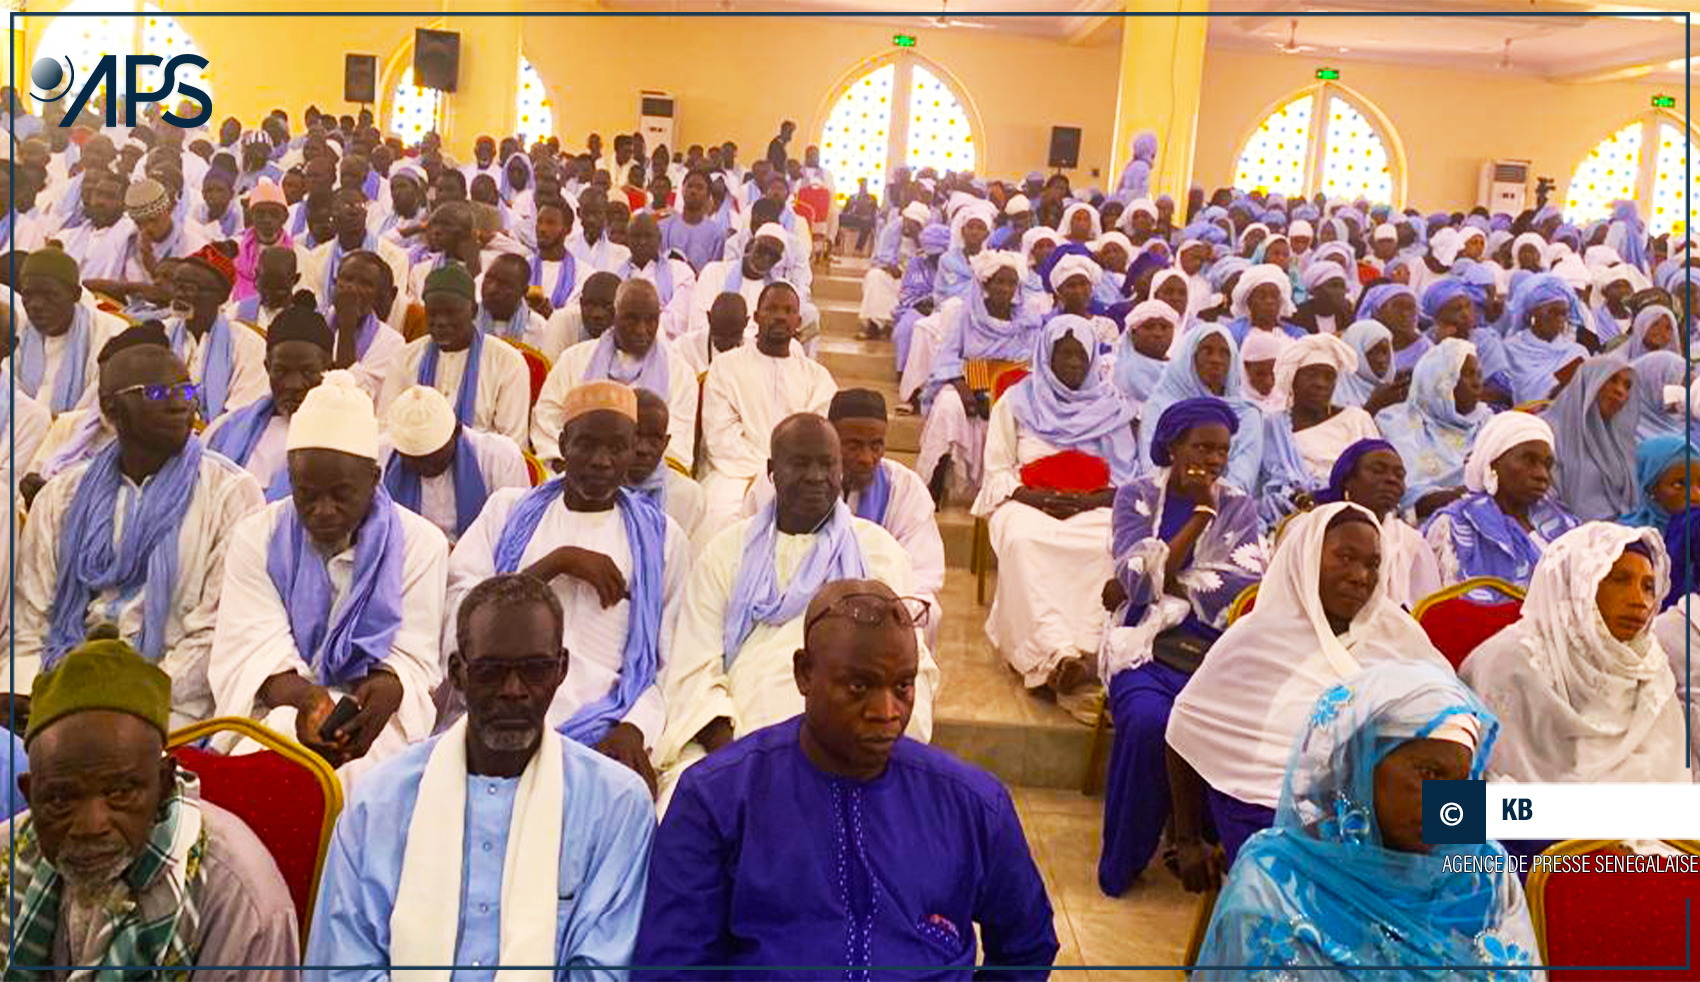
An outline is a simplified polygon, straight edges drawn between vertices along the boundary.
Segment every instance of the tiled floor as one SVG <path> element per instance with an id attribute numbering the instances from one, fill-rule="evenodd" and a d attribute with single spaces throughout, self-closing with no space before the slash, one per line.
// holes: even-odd
<path id="1" fill-rule="evenodd" d="M 1055 915 L 1055 926 L 1061 948 L 1054 977 L 1062 982 L 1091 979 L 1181 979 L 1178 971 L 1142 972 L 1090 967 L 1095 966 L 1176 965 L 1182 961 L 1198 904 L 1164 868 L 1149 868 L 1121 898 L 1106 897 L 1097 889 L 1096 870 L 1099 849 L 1102 798 L 1088 798 L 1075 791 L 1013 787 L 1012 792 L 1031 850 L 1045 880 Z M 1067 971 L 1067 966 L 1087 966 Z"/>

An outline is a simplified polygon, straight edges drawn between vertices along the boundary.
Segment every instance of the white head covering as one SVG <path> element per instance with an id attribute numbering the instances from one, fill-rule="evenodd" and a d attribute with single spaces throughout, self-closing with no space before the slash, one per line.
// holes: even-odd
<path id="1" fill-rule="evenodd" d="M 963 248 L 964 244 L 962 229 L 969 221 L 977 219 L 981 221 L 989 233 L 994 227 L 998 212 L 991 202 L 970 198 L 969 202 L 956 209 L 951 220 L 951 249 Z"/>
<path id="2" fill-rule="evenodd" d="M 1541 267 L 1544 271 L 1547 267 L 1547 253 L 1548 245 L 1546 241 L 1538 232 L 1526 232 L 1517 236 L 1512 243 L 1512 258 L 1515 268 L 1520 268 L 1520 254 L 1525 244 L 1536 248 L 1540 256 Z"/>
<path id="3" fill-rule="evenodd" d="M 1545 249 L 1545 260 L 1549 270 L 1553 269 L 1565 256 L 1574 256 L 1575 252 L 1567 242 L 1557 241 L 1547 245 Z"/>
<path id="4" fill-rule="evenodd" d="M 1275 331 L 1254 330 L 1247 332 L 1246 339 L 1240 348 L 1242 366 L 1246 363 L 1277 360 L 1284 349 L 1292 345 L 1282 343 L 1283 335 Z"/>
<path id="5" fill-rule="evenodd" d="M 1124 322 L 1126 329 L 1131 330 L 1137 325 L 1153 319 L 1161 319 L 1178 328 L 1181 316 L 1167 303 L 1159 300 L 1146 300 L 1134 306 L 1127 316 Z"/>
<path id="6" fill-rule="evenodd" d="M 1586 248 L 1583 255 L 1584 261 L 1590 270 L 1596 271 L 1623 263 L 1623 259 L 1616 249 L 1606 245 L 1593 245 Z"/>
<path id="7" fill-rule="evenodd" d="M 1384 562 L 1373 592 L 1343 635 L 1335 635 L 1323 610 L 1319 591 L 1321 556 L 1329 522 L 1343 511 L 1361 512 L 1377 532 L 1380 524 L 1361 506 L 1339 501 L 1296 515 L 1287 527 L 1264 576 L 1255 608 L 1230 626 L 1177 697 L 1167 725 L 1166 740 L 1214 789 L 1246 802 L 1271 807 L 1277 804 L 1294 735 L 1300 733 L 1320 694 L 1368 666 L 1390 660 L 1418 660 L 1447 665 L 1417 623 L 1388 597 L 1389 563 Z"/>
<path id="8" fill-rule="evenodd" d="M 1520 619 L 1475 650 L 1460 668 L 1460 676 L 1502 720 L 1503 728 L 1489 768 L 1489 778 L 1533 782 L 1690 782 L 1685 766 L 1684 727 L 1670 662 L 1649 627 L 1625 643 L 1612 636 L 1598 611 L 1596 589 L 1629 544 L 1638 542 L 1649 556 L 1656 580 L 1654 612 L 1670 588 L 1670 564 L 1659 529 L 1629 527 L 1609 522 L 1587 522 L 1548 543 L 1533 574 Z"/>
<path id="9" fill-rule="evenodd" d="M 1154 202 L 1148 198 L 1139 198 L 1129 203 L 1126 207 L 1123 217 L 1123 223 L 1127 225 L 1129 217 L 1136 212 L 1143 212 L 1155 221 L 1159 216 L 1158 210 Z"/>
<path id="10" fill-rule="evenodd" d="M 1176 266 L 1159 270 L 1153 277 L 1149 289 L 1149 297 L 1156 300 L 1159 288 L 1165 285 L 1170 280 L 1177 280 L 1188 293 L 1188 312 L 1192 311 L 1192 287 L 1190 278 Z"/>
<path id="11" fill-rule="evenodd" d="M 1390 223 L 1385 222 L 1376 226 L 1372 233 L 1372 240 L 1391 240 L 1396 241 L 1398 236 L 1397 228 Z"/>
<path id="12" fill-rule="evenodd" d="M 1551 272 L 1562 279 L 1579 294 L 1585 288 L 1592 286 L 1593 277 L 1586 264 L 1572 252 L 1567 252 L 1551 266 Z"/>
<path id="13" fill-rule="evenodd" d="M 1078 202 L 1067 207 L 1063 213 L 1058 225 L 1058 234 L 1064 238 L 1068 237 L 1074 214 L 1083 210 L 1091 216 L 1091 224 L 1090 239 L 1097 239 L 1101 234 L 1101 227 L 1099 213 L 1090 204 Z"/>
<path id="14" fill-rule="evenodd" d="M 976 280 L 983 283 L 989 280 L 1000 269 L 1007 268 L 1015 272 L 1018 283 L 1025 271 L 1021 256 L 1013 252 L 1002 250 L 983 249 L 970 259 L 970 267 Z"/>
<path id="15" fill-rule="evenodd" d="M 1250 317 L 1246 299 L 1257 286 L 1268 284 L 1277 285 L 1281 294 L 1280 316 L 1290 316 L 1296 309 L 1291 298 L 1291 282 L 1287 273 L 1276 265 L 1265 263 L 1252 266 L 1242 273 L 1234 288 L 1231 300 L 1231 314 L 1238 319 Z"/>
<path id="16" fill-rule="evenodd" d="M 1031 204 L 1028 198 L 1022 194 L 1018 194 L 1008 200 L 1004 209 L 1004 214 L 1012 216 L 1031 211 Z"/>
<path id="17" fill-rule="evenodd" d="M 751 239 L 752 245 L 755 239 L 764 238 L 770 238 L 776 240 L 783 246 L 787 245 L 790 237 L 782 225 L 772 222 L 768 222 L 759 227 Z"/>
<path id="18" fill-rule="evenodd" d="M 1255 222 L 1248 225 L 1239 235 L 1236 240 L 1236 249 L 1243 248 L 1244 245 L 1254 231 L 1263 231 L 1266 240 L 1270 232 L 1268 226 L 1260 222 Z"/>
<path id="19" fill-rule="evenodd" d="M 1429 237 L 1429 248 L 1434 258 L 1444 266 L 1450 268 L 1462 249 L 1462 240 L 1457 230 L 1448 226 L 1438 230 Z"/>
<path id="20" fill-rule="evenodd" d="M 1110 231 L 1105 233 L 1088 246 L 1094 251 L 1101 250 L 1106 244 L 1114 244 L 1120 247 L 1131 260 L 1138 252 L 1126 235 L 1118 231 Z"/>
<path id="21" fill-rule="evenodd" d="M 1277 361 L 1273 394 L 1277 396 L 1283 408 L 1289 408 L 1292 400 L 1291 391 L 1294 377 L 1299 369 L 1314 365 L 1330 365 L 1336 370 L 1337 378 L 1356 372 L 1358 365 L 1358 353 L 1335 334 L 1319 333 L 1296 340 L 1282 351 Z M 1274 332 L 1252 330 L 1248 335 Z"/>
<path id="22" fill-rule="evenodd" d="M 1094 261 L 1086 257 L 1072 253 L 1062 257 L 1051 269 L 1050 281 L 1053 291 L 1058 289 L 1069 279 L 1077 275 L 1085 275 L 1095 287 L 1104 274 L 1102 268 Z"/>
<path id="23" fill-rule="evenodd" d="M 1486 238 L 1486 232 L 1474 225 L 1467 225 L 1457 230 L 1458 234 L 1458 242 L 1460 253 L 1468 244 L 1471 239 L 1481 239 L 1485 246 Z"/>
<path id="24" fill-rule="evenodd" d="M 1288 227 L 1288 232 L 1289 238 L 1301 236 L 1314 238 L 1314 230 L 1312 224 L 1308 221 L 1301 218 L 1290 223 Z"/>
<path id="25" fill-rule="evenodd" d="M 407 456 L 426 456 L 443 448 L 454 435 L 456 423 L 455 413 L 443 394 L 432 386 L 416 385 L 403 391 L 390 406 L 386 414 L 387 432 L 396 451 Z"/>
<path id="26" fill-rule="evenodd" d="M 1030 264 L 1032 251 L 1035 245 L 1041 240 L 1051 242 L 1053 246 L 1060 244 L 1061 238 L 1055 230 L 1042 226 L 1036 226 L 1027 230 L 1022 236 L 1020 252 L 1024 264 Z"/>
<path id="27" fill-rule="evenodd" d="M 1336 263 L 1324 261 L 1322 262 L 1312 262 L 1306 266 L 1301 274 L 1301 282 L 1306 291 L 1312 291 L 1317 287 L 1335 278 L 1345 283 L 1346 279 L 1345 271 Z"/>
<path id="28" fill-rule="evenodd" d="M 1550 448 L 1554 446 L 1554 437 L 1549 425 L 1539 417 L 1519 411 L 1508 411 L 1496 414 L 1479 430 L 1465 463 L 1464 476 L 1465 485 L 1469 490 L 1486 492 L 1491 495 L 1497 492 L 1497 475 L 1490 466 L 1502 455 L 1519 444 L 1537 440 L 1543 442 Z"/>
<path id="29" fill-rule="evenodd" d="M 924 225 L 928 223 L 932 216 L 931 208 L 921 201 L 912 201 L 902 209 L 901 217 Z"/>
<path id="30" fill-rule="evenodd" d="M 286 439 L 286 450 L 309 449 L 329 449 L 376 461 L 378 456 L 379 430 L 371 398 L 348 370 L 335 370 L 324 373 L 320 384 L 309 391 L 300 406 L 290 418 Z"/>

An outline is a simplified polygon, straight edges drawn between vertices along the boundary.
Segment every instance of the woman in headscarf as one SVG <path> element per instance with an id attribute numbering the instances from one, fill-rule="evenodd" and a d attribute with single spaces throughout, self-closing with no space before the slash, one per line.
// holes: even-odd
<path id="1" fill-rule="evenodd" d="M 1303 329 L 1286 320 L 1296 309 L 1292 301 L 1290 281 L 1285 272 L 1273 266 L 1265 264 L 1251 267 L 1241 274 L 1232 291 L 1232 319 L 1227 325 L 1236 344 L 1243 345 L 1248 334 L 1253 331 L 1275 332 L 1294 339 L 1307 336 Z"/>
<path id="2" fill-rule="evenodd" d="M 1375 319 L 1364 319 L 1353 322 L 1340 337 L 1358 355 L 1358 366 L 1354 372 L 1342 374 L 1336 385 L 1335 398 L 1342 405 L 1361 407 L 1373 417 L 1385 408 L 1403 401 L 1409 384 L 1397 385 L 1393 363 L 1392 331 Z"/>
<path id="3" fill-rule="evenodd" d="M 1420 600 L 1440 590 L 1438 562 L 1423 536 L 1399 515 L 1399 505 L 1406 492 L 1406 466 L 1394 445 L 1384 439 L 1362 439 L 1344 450 L 1332 468 L 1327 486 L 1315 494 L 1316 503 L 1347 501 L 1362 506 L 1377 516 L 1382 532 L 1382 562 L 1387 571 L 1388 594 L 1395 603 L 1410 609 Z"/>
<path id="4" fill-rule="evenodd" d="M 1349 298 L 1348 274 L 1331 261 L 1309 265 L 1300 278 L 1300 287 L 1296 295 L 1302 297 L 1292 318 L 1294 324 L 1309 333 L 1340 334 L 1351 319 L 1355 303 Z"/>
<path id="5" fill-rule="evenodd" d="M 1141 413 L 1146 418 L 1157 420 L 1170 405 L 1188 398 L 1215 397 L 1227 402 L 1239 421 L 1223 476 L 1242 491 L 1254 491 L 1263 449 L 1263 414 L 1253 403 L 1243 380 L 1236 347 L 1225 326 L 1202 323 L 1185 332 L 1171 348 L 1169 362 Z M 1150 426 L 1140 431 L 1139 452 L 1141 471 L 1152 468 Z"/>
<path id="6" fill-rule="evenodd" d="M 1632 361 L 1649 352 L 1662 351 L 1679 352 L 1675 326 L 1678 318 L 1671 308 L 1659 303 L 1651 303 L 1636 311 L 1631 322 L 1630 339 L 1624 352 L 1625 356 Z"/>
<path id="7" fill-rule="evenodd" d="M 938 274 L 934 286 L 934 301 L 936 309 L 952 298 L 965 296 L 975 280 L 971 264 L 973 259 L 981 252 L 995 222 L 996 210 L 989 203 L 975 199 L 957 208 L 951 220 L 951 246 L 940 261 Z"/>
<path id="8" fill-rule="evenodd" d="M 1393 354 L 1393 369 L 1396 374 L 1410 371 L 1434 343 L 1419 330 L 1419 307 L 1415 296 L 1407 285 L 1390 282 L 1381 282 L 1367 287 L 1357 307 L 1356 316 L 1360 319 L 1374 319 L 1390 329 Z"/>
<path id="9" fill-rule="evenodd" d="M 1246 842 L 1215 905 L 1193 977 L 1200 979 L 1319 977 L 1351 979 L 1470 977 L 1523 980 L 1537 978 L 1540 953 L 1520 879 L 1506 869 L 1506 852 L 1498 843 L 1432 846 L 1423 843 L 1421 786 L 1424 779 L 1479 780 L 1495 759 L 1499 720 L 1448 668 L 1430 663 L 1393 661 L 1374 665 L 1321 693 L 1295 733 L 1274 825 Z"/>
<path id="10" fill-rule="evenodd" d="M 1265 417 L 1264 452 L 1258 485 L 1259 513 L 1270 530 L 1284 516 L 1302 505 L 1305 497 L 1324 485 L 1336 460 L 1346 448 L 1362 439 L 1379 438 L 1373 419 L 1361 407 L 1336 405 L 1334 395 L 1338 377 L 1357 371 L 1357 355 L 1336 335 L 1310 335 L 1290 345 L 1277 360 L 1275 389 L 1284 404 L 1283 409 Z"/>
<path id="11" fill-rule="evenodd" d="M 1431 350 L 1418 363 L 1412 375 L 1408 399 L 1379 412 L 1375 418 L 1381 436 L 1396 448 L 1406 467 L 1406 490 L 1400 506 L 1413 512 L 1418 522 L 1424 522 L 1434 511 L 1464 494 L 1464 463 L 1477 434 L 1493 414 L 1480 400 L 1481 375 L 1473 344 L 1450 337 Z"/>
<path id="12" fill-rule="evenodd" d="M 1637 447 L 1635 480 L 1640 496 L 1639 507 L 1615 519 L 1618 523 L 1637 528 L 1650 528 L 1663 533 L 1673 516 L 1691 506 L 1700 504 L 1700 450 L 1681 435 L 1665 434 L 1642 440 Z"/>
<path id="13" fill-rule="evenodd" d="M 1634 401 L 1636 376 L 1632 368 L 1618 356 L 1604 355 L 1587 360 L 1542 416 L 1553 429 L 1557 459 L 1554 481 L 1557 499 L 1581 521 L 1610 520 L 1635 508 L 1637 500 L 1634 478 L 1634 460 L 1639 411 Z"/>
<path id="14" fill-rule="evenodd" d="M 1644 278 L 1638 284 L 1636 272 L 1627 264 L 1618 263 L 1593 270 L 1593 288 L 1590 295 L 1590 329 L 1601 343 L 1607 343 L 1630 330 L 1632 323 L 1632 314 L 1626 302 L 1638 287 L 1645 284 Z"/>
<path id="15" fill-rule="evenodd" d="M 1505 346 L 1497 332 L 1484 322 L 1486 296 L 1479 285 L 1474 286 L 1461 276 L 1445 276 L 1432 281 L 1422 295 L 1421 302 L 1424 316 L 1428 321 L 1433 342 L 1454 338 L 1470 341 L 1475 347 L 1483 376 L 1483 394 L 1490 401 L 1506 407 L 1511 406 L 1514 377 L 1505 354 Z M 1479 265 L 1466 260 L 1473 269 L 1480 270 Z"/>
<path id="16" fill-rule="evenodd" d="M 1120 327 L 1116 321 L 1104 315 L 1095 298 L 1096 287 L 1103 274 L 1102 268 L 1078 247 L 1064 244 L 1052 254 L 1050 267 L 1044 274 L 1055 295 L 1055 304 L 1048 318 L 1064 315 L 1076 316 L 1089 321 L 1098 340 L 1100 353 L 1109 354 L 1120 335 Z"/>
<path id="17" fill-rule="evenodd" d="M 1107 780 L 1099 884 L 1105 895 L 1120 896 L 1150 861 L 1170 813 L 1164 732 L 1172 703 L 1222 630 L 1234 598 L 1261 577 L 1264 563 L 1253 499 L 1221 478 L 1238 419 L 1226 402 L 1209 397 L 1183 400 L 1170 406 L 1152 425 L 1157 468 L 1118 489 L 1112 519 L 1115 578 L 1104 587 L 1105 607 L 1115 612 L 1113 627 L 1100 655 L 1099 674 L 1108 687 L 1108 705 L 1115 727 Z"/>
<path id="18" fill-rule="evenodd" d="M 1481 576 L 1497 577 L 1520 587 L 1527 584 L 1546 545 L 1579 523 L 1549 493 L 1554 462 L 1554 440 L 1551 428 L 1541 418 L 1514 410 L 1493 416 L 1479 431 L 1463 467 L 1466 494 L 1435 511 L 1422 529 L 1439 563 L 1444 586 Z"/>
<path id="19" fill-rule="evenodd" d="M 1111 572 L 1109 551 L 1110 510 L 1115 488 L 1133 478 L 1138 459 L 1132 412 L 1101 370 L 1094 329 L 1085 319 L 1067 314 L 1054 317 L 1043 329 L 1033 350 L 1033 372 L 1007 392 L 992 408 L 985 450 L 983 483 L 972 513 L 989 519 L 990 539 L 1000 565 L 996 596 L 984 630 L 1029 688 L 1049 688 L 1063 706 L 1087 722 L 1094 718 L 1095 664 L 1104 624 L 1100 593 Z"/>
<path id="20" fill-rule="evenodd" d="M 1660 531 L 1589 521 L 1551 543 L 1536 570 L 1518 621 L 1477 647 L 1459 669 L 1460 676 L 1499 717 L 1504 727 L 1489 779 L 1524 782 L 1690 782 L 1686 765 L 1684 719 L 1669 661 L 1650 628 L 1670 585 L 1670 564 Z"/>
<path id="21" fill-rule="evenodd" d="M 1547 273 L 1529 275 L 1514 287 L 1506 313 L 1504 350 L 1509 364 L 1513 402 L 1519 405 L 1550 398 L 1559 380 L 1567 378 L 1572 363 L 1579 363 L 1587 357 L 1587 350 L 1574 340 L 1575 331 L 1585 323 L 1585 315 L 1573 290 L 1558 276 Z"/>
<path id="22" fill-rule="evenodd" d="M 984 251 L 974 258 L 975 284 L 966 298 L 948 301 L 941 310 L 944 338 L 923 385 L 917 383 L 925 419 L 915 471 L 931 481 L 941 501 L 953 490 L 946 476 L 934 472 L 947 460 L 956 491 L 978 489 L 993 384 L 1003 371 L 1025 365 L 1031 356 L 1040 319 L 1019 309 L 1015 299 L 1019 290 L 1020 258 L 1012 252 Z M 902 396 L 912 394 L 910 373 L 904 373 Z"/>
<path id="23" fill-rule="evenodd" d="M 1295 516 L 1277 544 L 1252 611 L 1229 626 L 1176 699 L 1167 726 L 1178 868 L 1185 888 L 1196 893 L 1216 885 L 1211 855 L 1200 839 L 1202 794 L 1230 863 L 1248 837 L 1274 822 L 1290 751 L 1321 694 L 1368 667 L 1387 661 L 1424 661 L 1444 670 L 1450 668 L 1413 619 L 1389 599 L 1379 526 L 1373 514 L 1360 506 L 1340 501 Z"/>
<path id="24" fill-rule="evenodd" d="M 935 313 L 935 287 L 941 260 L 949 245 L 951 236 L 950 230 L 940 223 L 924 227 L 918 235 L 919 251 L 907 262 L 899 289 L 899 298 L 895 308 L 892 333 L 897 366 L 906 366 L 910 345 L 916 322 Z"/>
<path id="25" fill-rule="evenodd" d="M 1286 407 L 1284 397 L 1275 387 L 1275 366 L 1282 350 L 1290 341 L 1283 334 L 1258 331 L 1250 333 L 1240 353 L 1247 397 L 1266 415 L 1283 411 Z"/>
<path id="26" fill-rule="evenodd" d="M 1055 302 L 1039 270 L 1060 242 L 1060 238 L 1054 230 L 1039 225 L 1022 234 L 1021 251 L 1023 276 L 1018 301 L 1024 313 L 1042 318 L 1049 313 Z"/>
<path id="27" fill-rule="evenodd" d="M 1177 314 L 1177 328 L 1191 325 L 1194 305 L 1189 278 L 1178 268 L 1165 268 L 1156 271 L 1151 280 L 1146 299 L 1160 301 L 1169 305 Z"/>
<path id="28" fill-rule="evenodd" d="M 1235 256 L 1222 256 L 1209 266 L 1208 279 L 1212 291 L 1211 299 L 1198 315 L 1200 321 L 1227 323 L 1232 316 L 1232 297 L 1242 275 L 1252 267 L 1248 260 Z"/>
<path id="29" fill-rule="evenodd" d="M 1667 351 L 1654 351 L 1629 362 L 1636 376 L 1633 411 L 1637 417 L 1636 438 L 1638 442 L 1660 435 L 1681 435 L 1687 433 L 1688 393 L 1686 382 L 1688 367 L 1681 355 Z"/>
<path id="30" fill-rule="evenodd" d="M 1065 241 L 1075 244 L 1085 246 L 1099 238 L 1101 231 L 1099 216 L 1096 210 L 1089 204 L 1081 202 L 1066 207 L 1056 228 Z"/>
<path id="31" fill-rule="evenodd" d="M 1125 330 L 1116 346 L 1111 379 L 1128 404 L 1137 410 L 1147 401 L 1168 365 L 1168 352 L 1179 332 L 1180 316 L 1171 305 L 1161 300 L 1147 300 L 1135 306 L 1128 316 Z"/>

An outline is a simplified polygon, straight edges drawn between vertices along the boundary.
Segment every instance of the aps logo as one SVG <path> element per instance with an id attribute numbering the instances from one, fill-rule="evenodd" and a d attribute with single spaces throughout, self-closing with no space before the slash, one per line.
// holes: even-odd
<path id="1" fill-rule="evenodd" d="M 118 79 L 119 63 L 123 63 L 125 101 L 124 125 L 135 126 L 137 105 L 146 102 L 162 102 L 178 90 L 198 104 L 199 110 L 194 116 L 182 117 L 169 110 L 162 115 L 166 121 L 180 128 L 194 128 L 208 121 L 212 113 L 212 101 L 209 94 L 197 86 L 176 81 L 176 70 L 185 64 L 204 70 L 209 64 L 208 60 L 197 54 L 177 54 L 168 61 L 157 55 L 116 56 L 108 54 L 101 57 L 94 70 L 65 111 L 59 125 L 68 126 L 84 108 L 98 87 L 104 83 L 108 95 L 105 106 L 105 125 L 116 126 L 116 100 L 111 97 Z M 76 85 L 75 67 L 67 56 L 64 60 L 42 57 L 31 66 L 32 98 L 44 102 L 56 102 L 71 94 Z M 164 87 L 154 92 L 142 91 L 137 84 L 138 68 L 159 66 L 164 63 Z"/>

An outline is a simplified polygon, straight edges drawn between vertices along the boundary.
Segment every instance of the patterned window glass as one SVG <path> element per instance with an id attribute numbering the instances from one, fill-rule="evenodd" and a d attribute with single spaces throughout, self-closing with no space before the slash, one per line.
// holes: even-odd
<path id="1" fill-rule="evenodd" d="M 1236 163 L 1234 186 L 1245 191 L 1263 190 L 1291 196 L 1304 193 L 1306 160 L 1311 134 L 1311 125 L 1315 96 L 1307 94 L 1282 106 L 1265 119 L 1248 140 Z"/>
<path id="2" fill-rule="evenodd" d="M 1671 231 L 1687 232 L 1694 227 L 1700 207 L 1700 161 L 1694 158 L 1692 142 L 1684 137 L 1683 131 L 1670 123 L 1660 122 L 1658 126 L 1658 143 L 1649 231 L 1656 236 Z M 1685 164 L 1692 177 L 1685 191 Z"/>
<path id="3" fill-rule="evenodd" d="M 866 178 L 871 195 L 880 198 L 885 187 L 887 158 L 896 66 L 888 64 L 860 77 L 835 102 L 825 125 L 820 144 L 822 165 L 833 174 L 840 204 L 856 188 L 858 179 Z"/>
<path id="4" fill-rule="evenodd" d="M 516 110 L 517 132 L 526 148 L 535 142 L 554 134 L 554 122 L 551 102 L 541 76 L 523 54 L 519 60 L 516 87 Z"/>
<path id="5" fill-rule="evenodd" d="M 401 137 L 404 142 L 410 145 L 418 141 L 427 132 L 437 128 L 440 117 L 442 94 L 437 90 L 414 86 L 414 70 L 410 64 L 403 72 L 391 100 L 388 132 Z"/>
<path id="6" fill-rule="evenodd" d="M 913 65 L 909 109 L 910 118 L 906 159 L 911 168 L 931 167 L 942 173 L 946 171 L 973 171 L 977 155 L 967 114 L 948 86 L 922 64 Z"/>
<path id="7" fill-rule="evenodd" d="M 1339 96 L 1330 96 L 1327 106 L 1328 117 L 1325 128 L 1320 191 L 1331 199 L 1337 197 L 1352 200 L 1362 197 L 1373 203 L 1391 203 L 1393 183 L 1387 150 L 1376 130 L 1357 108 Z"/>
<path id="8" fill-rule="evenodd" d="M 141 27 L 141 52 L 160 56 L 163 60 L 159 67 L 146 67 L 139 70 L 138 81 L 146 91 L 158 91 L 162 86 L 162 74 L 165 62 L 177 54 L 203 54 L 177 19 L 162 12 L 156 3 L 147 3 L 142 6 Z M 199 69 L 191 65 L 180 66 L 176 74 L 177 82 L 194 85 L 211 96 L 213 91 L 208 77 L 213 67 L 209 64 L 207 69 Z M 166 101 L 166 107 L 174 110 L 184 97 L 179 92 Z M 211 125 L 216 126 L 216 121 L 210 121 Z"/>
<path id="9" fill-rule="evenodd" d="M 55 17 L 34 48 L 34 59 L 49 57 L 62 62 L 68 57 L 75 69 L 74 86 L 79 92 L 103 55 L 125 56 L 136 53 L 136 16 L 121 13 L 99 16 Z M 86 11 L 110 11 L 114 5 L 100 0 L 75 0 L 63 8 L 64 13 L 80 13 Z M 71 92 L 67 98 L 38 106 L 57 117 L 75 95 Z M 122 89 L 127 79 L 120 64 L 114 77 L 117 89 Z"/>
<path id="10" fill-rule="evenodd" d="M 1643 121 L 1637 120 L 1608 137 L 1591 150 L 1575 168 L 1566 193 L 1565 217 L 1569 221 L 1578 223 L 1608 218 L 1613 201 L 1636 198 L 1643 132 Z"/>

